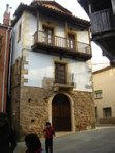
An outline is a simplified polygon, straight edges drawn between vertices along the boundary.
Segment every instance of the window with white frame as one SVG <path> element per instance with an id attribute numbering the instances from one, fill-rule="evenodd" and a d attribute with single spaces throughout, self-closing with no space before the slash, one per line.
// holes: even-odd
<path id="1" fill-rule="evenodd" d="M 101 90 L 96 90 L 95 92 L 95 96 L 94 94 L 95 99 L 98 99 L 103 98 L 103 91 Z"/>

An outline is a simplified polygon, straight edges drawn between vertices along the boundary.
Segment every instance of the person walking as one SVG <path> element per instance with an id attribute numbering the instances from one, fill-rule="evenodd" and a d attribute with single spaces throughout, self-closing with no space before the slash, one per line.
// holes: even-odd
<path id="1" fill-rule="evenodd" d="M 38 134 L 31 133 L 29 134 L 25 137 L 25 141 L 27 148 L 26 153 L 42 153 L 41 143 L 38 136 L 36 135 Z"/>
<path id="2" fill-rule="evenodd" d="M 50 122 L 46 122 L 46 125 L 44 126 L 46 126 L 43 132 L 44 133 L 45 141 L 45 147 L 46 153 L 53 153 L 53 138 L 55 135 L 55 131 Z"/>
<path id="3" fill-rule="evenodd" d="M 10 127 L 8 122 L 7 115 L 6 113 L 2 113 L 1 111 L 0 116 L 0 153 L 13 153 L 13 151 L 16 146 L 15 138 L 14 138 L 12 129 Z"/>

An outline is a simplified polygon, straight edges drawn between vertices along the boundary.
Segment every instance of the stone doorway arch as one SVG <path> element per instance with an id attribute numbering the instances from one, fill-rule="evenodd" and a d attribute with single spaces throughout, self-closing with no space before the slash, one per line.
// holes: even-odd
<path id="1" fill-rule="evenodd" d="M 53 126 L 54 126 L 56 131 L 71 131 L 71 109 L 70 102 L 67 96 L 63 94 L 57 94 L 54 98 L 52 102 L 52 120 Z"/>
<path id="2" fill-rule="evenodd" d="M 71 96 L 67 93 L 63 92 L 58 92 L 60 93 L 56 93 L 51 96 L 48 100 L 48 121 L 52 123 L 52 104 L 54 97 L 58 94 L 63 94 L 67 96 L 69 100 L 71 108 L 71 131 L 74 132 L 75 132 L 75 121 L 74 108 L 74 102 Z"/>

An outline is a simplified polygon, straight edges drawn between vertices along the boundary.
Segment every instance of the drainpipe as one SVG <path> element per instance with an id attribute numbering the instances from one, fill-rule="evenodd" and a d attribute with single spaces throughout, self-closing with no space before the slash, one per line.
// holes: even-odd
<path id="1" fill-rule="evenodd" d="M 11 43 L 9 44 L 11 44 L 10 49 L 9 58 L 9 62 L 8 75 L 8 96 L 10 96 L 10 92 L 11 84 L 11 71 L 12 59 L 13 45 L 12 39 L 15 37 L 13 37 L 11 40 L 11 35 L 13 35 L 13 31 L 11 31 L 10 34 L 10 39 Z"/>
<path id="2" fill-rule="evenodd" d="M 5 102 L 4 101 L 5 87 L 6 71 L 6 67 L 7 59 L 7 54 L 8 44 L 8 40 L 9 26 L 8 29 L 6 31 L 6 36 L 5 45 L 6 43 L 5 48 L 4 58 L 3 71 L 3 76 L 2 89 L 2 98 L 1 111 L 4 112 L 5 110 L 4 111 L 4 106 Z"/>

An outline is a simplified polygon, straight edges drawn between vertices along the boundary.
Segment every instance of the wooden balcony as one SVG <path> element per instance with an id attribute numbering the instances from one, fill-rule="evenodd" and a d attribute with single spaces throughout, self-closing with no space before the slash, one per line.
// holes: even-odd
<path id="1" fill-rule="evenodd" d="M 93 13 L 90 14 L 91 24 L 91 28 L 92 34 L 100 33 L 110 31 L 114 29 L 115 29 L 114 26 L 114 18 L 112 14 L 111 9 L 104 9 L 106 10 L 97 11 Z"/>
<path id="2" fill-rule="evenodd" d="M 56 55 L 56 54 L 66 57 L 70 57 L 82 60 L 87 60 L 91 58 L 91 49 L 90 45 L 82 42 L 76 42 L 71 41 L 66 38 L 61 37 L 57 36 L 53 36 L 49 38 L 45 34 L 43 31 L 37 31 L 36 33 L 35 31 L 34 38 L 34 45 L 32 46 L 32 50 L 36 52 L 41 52 L 41 51 L 45 53 L 52 54 Z"/>

